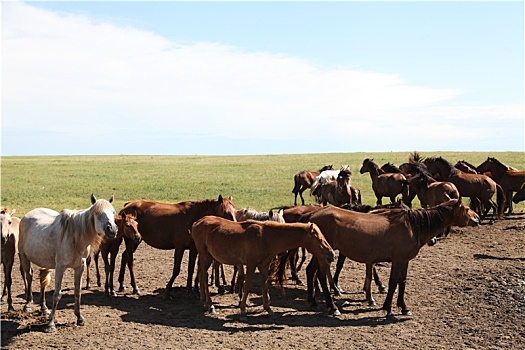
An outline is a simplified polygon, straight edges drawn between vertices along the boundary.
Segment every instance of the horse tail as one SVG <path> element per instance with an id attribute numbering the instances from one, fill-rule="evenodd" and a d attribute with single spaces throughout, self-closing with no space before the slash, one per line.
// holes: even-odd
<path id="1" fill-rule="evenodd" d="M 294 187 L 292 191 L 292 193 L 296 194 L 297 193 L 299 192 L 301 186 L 299 176 L 297 173 L 294 177 Z"/>
<path id="2" fill-rule="evenodd" d="M 285 295 L 284 285 L 287 280 L 286 273 L 286 269 L 287 263 L 289 259 L 290 251 L 281 254 L 276 257 L 272 262 L 270 266 L 270 274 L 268 278 L 270 280 L 276 281 L 279 285 L 282 295 Z"/>
<path id="3" fill-rule="evenodd" d="M 498 213 L 497 215 L 498 219 L 503 220 L 504 218 L 504 212 L 506 208 L 505 206 L 506 204 L 506 197 L 503 189 L 500 184 L 496 184 L 497 192 L 497 197 Z"/>
<path id="4" fill-rule="evenodd" d="M 40 284 L 42 289 L 44 289 L 51 284 L 51 269 L 40 269 L 40 275 L 39 273 L 40 279 Z"/>

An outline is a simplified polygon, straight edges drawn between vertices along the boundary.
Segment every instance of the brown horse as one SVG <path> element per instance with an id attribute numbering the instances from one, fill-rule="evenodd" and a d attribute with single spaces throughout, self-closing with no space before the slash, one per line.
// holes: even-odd
<path id="1" fill-rule="evenodd" d="M 377 199 L 376 205 L 382 205 L 382 197 L 388 197 L 391 199 L 391 203 L 394 203 L 397 195 L 401 193 L 404 199 L 409 196 L 409 185 L 405 176 L 400 173 L 384 173 L 372 159 L 367 158 L 363 162 L 360 172 L 362 174 L 369 172 L 372 182 L 372 188 Z"/>
<path id="2" fill-rule="evenodd" d="M 180 272 L 181 264 L 185 249 L 189 250 L 189 254 L 187 288 L 191 289 L 193 275 L 197 254 L 197 250 L 190 234 L 191 228 L 194 222 L 207 215 L 216 215 L 234 221 L 236 210 L 231 198 L 224 198 L 220 194 L 218 199 L 187 201 L 174 204 L 143 200 L 137 200 L 127 203 L 120 213 L 135 215 L 143 241 L 153 247 L 160 249 L 174 249 L 174 265 L 172 275 L 167 284 L 164 297 L 169 298 L 173 283 Z M 131 283 L 134 293 L 140 294 L 139 290 L 136 285 L 133 269 L 133 254 L 138 245 L 134 241 L 124 237 L 126 249 L 122 256 L 122 260 L 119 277 L 120 291 L 124 289 L 123 283 L 125 268 L 127 264 L 130 271 Z"/>
<path id="3" fill-rule="evenodd" d="M 423 162 L 427 167 L 431 174 L 438 173 L 441 180 L 452 182 L 457 188 L 461 196 L 465 197 L 469 197 L 474 201 L 480 203 L 482 208 L 485 208 L 484 212 L 481 208 L 477 213 L 483 219 L 491 208 L 492 208 L 498 219 L 503 219 L 503 215 L 505 196 L 502 187 L 489 177 L 481 174 L 473 174 L 465 173 L 455 167 L 448 161 L 441 157 L 431 157 L 425 159 Z M 497 192 L 497 205 L 492 199 L 493 195 Z"/>
<path id="4" fill-rule="evenodd" d="M 381 168 L 384 172 L 385 173 L 400 173 L 401 171 L 398 167 L 393 164 L 389 162 L 387 163 L 385 163 Z"/>
<path id="5" fill-rule="evenodd" d="M 478 171 L 477 171 L 475 166 L 468 162 L 464 160 L 458 160 L 456 164 L 453 166 L 460 170 L 466 173 L 474 174 L 478 174 Z"/>
<path id="6" fill-rule="evenodd" d="M 456 187 L 453 183 L 449 182 L 438 181 L 432 178 L 422 163 L 408 163 L 403 165 L 403 170 L 409 175 L 408 178 L 410 185 L 409 197 L 405 199 L 404 203 L 410 207 L 413 199 L 417 194 L 422 208 L 434 206 L 448 201 L 451 199 L 460 199 L 460 194 Z"/>
<path id="7" fill-rule="evenodd" d="M 479 218 L 477 214 L 456 199 L 432 208 L 413 210 L 403 208 L 397 209 L 387 209 L 373 213 L 363 213 L 348 211 L 335 207 L 331 207 L 315 212 L 307 217 L 308 222 L 316 223 L 323 232 L 330 245 L 352 260 L 367 264 L 367 274 L 365 284 L 365 290 L 369 304 L 374 304 L 370 289 L 372 270 L 372 264 L 380 262 L 391 262 L 391 267 L 388 291 L 383 307 L 389 319 L 396 320 L 391 310 L 393 297 L 395 290 L 399 286 L 397 305 L 401 308 L 403 316 L 411 314 L 404 300 L 405 286 L 409 261 L 416 257 L 420 249 L 447 226 L 479 226 Z M 314 277 L 317 270 L 316 262 L 313 258 L 307 268 L 308 292 L 308 300 L 312 305 L 316 305 L 313 286 Z M 332 303 L 330 295 L 325 289 L 325 297 L 328 303 Z"/>
<path id="8" fill-rule="evenodd" d="M 199 255 L 200 296 L 209 312 L 215 313 L 207 283 L 207 272 L 214 259 L 224 264 L 237 266 L 241 276 L 241 272 L 246 265 L 246 273 L 240 306 L 240 314 L 242 320 L 246 319 L 246 301 L 252 285 L 252 280 L 256 267 L 261 272 L 263 307 L 272 317 L 273 313 L 269 304 L 269 297 L 267 280 L 271 261 L 280 252 L 299 247 L 304 247 L 314 255 L 314 260 L 317 260 L 325 273 L 329 273 L 329 266 L 334 257 L 334 252 L 319 229 L 315 224 L 285 224 L 268 221 L 264 222 L 255 221 L 233 222 L 213 216 L 206 216 L 194 224 L 191 233 Z"/>
<path id="9" fill-rule="evenodd" d="M 476 169 L 479 173 L 489 172 L 491 173 L 490 177 L 502 187 L 505 194 L 506 204 L 506 208 L 508 208 L 507 214 L 511 214 L 513 209 L 512 204 L 512 198 L 513 192 L 520 190 L 525 183 L 525 171 L 514 170 L 512 169 L 495 158 L 488 157 L 486 161 L 479 165 Z"/>
<path id="10" fill-rule="evenodd" d="M 106 296 L 116 296 L 113 283 L 113 278 L 115 267 L 115 261 L 121 244 L 125 236 L 137 244 L 140 243 L 141 237 L 138 228 L 138 224 L 135 219 L 137 218 L 130 214 L 122 214 L 115 216 L 115 224 L 117 225 L 118 231 L 116 238 L 105 238 L 102 242 L 98 250 L 94 252 L 93 257 L 95 265 L 97 284 L 100 288 L 101 284 L 101 276 L 98 261 L 99 256 L 101 253 L 104 264 L 105 276 L 105 283 L 104 292 Z M 90 289 L 90 277 L 89 270 L 91 259 L 91 255 L 87 261 L 87 266 L 86 270 L 87 274 L 86 285 L 86 289 Z"/>
<path id="11" fill-rule="evenodd" d="M 12 283 L 12 269 L 18 248 L 17 249 L 19 234 L 19 230 L 20 218 L 12 216 L 16 211 L 16 209 L 10 210 L 6 208 L 1 208 L 0 211 L 1 233 L 1 260 L 4 271 L 4 283 L 2 295 L 2 299 L 7 293 L 8 311 L 14 311 L 12 303 L 11 287 Z"/>
<path id="12" fill-rule="evenodd" d="M 320 173 L 326 170 L 333 170 L 333 164 L 323 166 L 319 171 L 310 171 L 304 170 L 298 173 L 294 177 L 294 187 L 292 191 L 295 196 L 294 201 L 294 205 L 297 205 L 297 195 L 299 194 L 303 206 L 305 202 L 302 194 L 305 190 L 310 188 L 315 180 L 316 177 L 320 175 Z"/>

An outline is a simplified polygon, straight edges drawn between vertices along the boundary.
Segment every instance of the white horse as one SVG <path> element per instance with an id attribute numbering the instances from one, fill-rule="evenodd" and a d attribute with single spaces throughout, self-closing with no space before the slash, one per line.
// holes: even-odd
<path id="1" fill-rule="evenodd" d="M 342 165 L 340 170 L 326 170 L 320 173 L 316 178 L 310 189 L 311 195 L 315 197 L 317 203 L 321 203 L 321 195 L 320 191 L 322 186 L 328 183 L 337 179 L 340 172 L 343 171 L 349 171 L 349 165 Z"/>
<path id="2" fill-rule="evenodd" d="M 54 316 L 61 296 L 61 286 L 64 273 L 67 268 L 74 268 L 74 293 L 75 299 L 74 312 L 77 317 L 77 325 L 83 326 L 85 321 L 80 312 L 81 278 L 86 266 L 86 260 L 90 253 L 91 249 L 96 250 L 104 237 L 115 238 L 118 230 L 115 222 L 115 210 L 112 205 L 113 196 L 108 200 L 101 199 L 97 200 L 92 193 L 91 198 L 92 207 L 82 210 L 74 210 L 64 209 L 59 213 L 51 209 L 41 208 L 34 209 L 27 213 L 21 220 L 19 245 L 20 267 L 24 281 L 26 297 L 25 312 L 31 311 L 30 305 L 33 301 L 31 286 L 32 280 L 31 262 L 40 267 L 41 301 L 41 311 L 46 314 L 49 312 L 45 302 L 45 287 L 49 285 L 51 279 L 50 274 L 53 269 L 55 270 L 55 286 L 52 310 L 49 316 L 49 321 L 45 331 L 50 332 L 55 330 Z"/>
<path id="3" fill-rule="evenodd" d="M 20 219 L 11 215 L 15 213 L 16 209 L 9 210 L 5 208 L 1 208 L 0 212 L 1 230 L 1 260 L 4 270 L 4 285 L 2 295 L 2 299 L 7 293 L 8 311 L 14 311 L 12 304 L 11 286 L 12 284 L 12 269 L 14 262 L 15 255 L 17 251 L 17 246 L 19 234 L 19 227 Z"/>

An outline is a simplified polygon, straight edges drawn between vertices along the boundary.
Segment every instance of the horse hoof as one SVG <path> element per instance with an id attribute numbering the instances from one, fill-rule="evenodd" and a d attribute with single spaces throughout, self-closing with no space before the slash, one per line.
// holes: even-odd
<path id="1" fill-rule="evenodd" d="M 25 313 L 30 313 L 32 312 L 32 308 L 26 305 L 26 306 L 23 307 L 24 314 Z"/>
<path id="2" fill-rule="evenodd" d="M 111 291 L 110 294 L 110 296 L 116 297 L 117 295 L 118 294 L 114 291 Z"/>
<path id="3" fill-rule="evenodd" d="M 225 293 L 225 289 L 224 286 L 219 286 L 218 289 L 218 294 L 222 294 L 221 295 Z"/>
<path id="4" fill-rule="evenodd" d="M 140 296 L 141 294 L 139 289 L 138 288 L 134 288 L 133 290 L 133 294 L 139 295 Z M 170 292 L 167 292 L 168 297 L 170 294 Z"/>
<path id="5" fill-rule="evenodd" d="M 126 288 L 124 285 L 121 285 L 118 290 L 120 292 L 124 292 Z"/>
<path id="6" fill-rule="evenodd" d="M 375 306 L 376 304 L 375 300 L 372 300 L 368 301 L 368 306 Z"/>
<path id="7" fill-rule="evenodd" d="M 51 323 L 47 325 L 44 330 L 45 333 L 51 333 L 55 331 L 56 329 L 56 327 L 54 323 Z"/>
<path id="8" fill-rule="evenodd" d="M 216 311 L 214 307 L 215 306 L 211 306 L 209 309 L 209 313 L 212 314 L 216 314 Z"/>
<path id="9" fill-rule="evenodd" d="M 340 316 L 341 314 L 341 313 L 338 309 L 334 309 L 333 311 L 332 309 L 331 315 L 334 316 Z"/>
<path id="10" fill-rule="evenodd" d="M 393 322 L 397 322 L 398 320 L 398 319 L 393 313 L 389 312 L 388 314 L 387 312 L 386 319 Z"/>
<path id="11" fill-rule="evenodd" d="M 295 280 L 296 285 L 304 286 L 304 282 L 299 278 L 297 278 L 296 282 Z"/>
<path id="12" fill-rule="evenodd" d="M 84 326 L 85 324 L 85 319 L 82 317 L 81 317 L 77 319 L 77 326 Z"/>
<path id="13" fill-rule="evenodd" d="M 387 292 L 387 290 L 385 286 L 380 286 L 379 288 L 378 286 L 379 293 L 383 294 Z"/>
<path id="14" fill-rule="evenodd" d="M 412 312 L 410 310 L 406 309 L 404 310 L 402 310 L 402 315 L 409 316 L 413 315 L 412 314 Z"/>

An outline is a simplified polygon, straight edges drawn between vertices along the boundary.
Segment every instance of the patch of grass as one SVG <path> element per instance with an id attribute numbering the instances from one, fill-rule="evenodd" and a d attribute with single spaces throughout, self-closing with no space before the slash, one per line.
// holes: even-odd
<path id="1" fill-rule="evenodd" d="M 17 216 L 22 216 L 28 211 L 37 207 L 47 207 L 57 210 L 89 207 L 89 195 L 93 193 L 98 197 L 108 198 L 115 193 L 115 207 L 117 211 L 129 200 L 146 199 L 175 203 L 180 201 L 213 198 L 232 195 L 237 208 L 248 207 L 266 211 L 273 207 L 293 204 L 293 175 L 302 170 L 317 170 L 326 164 L 333 164 L 336 169 L 343 165 L 349 165 L 353 173 L 352 184 L 362 191 L 364 204 L 376 205 L 369 174 L 359 174 L 364 158 L 372 158 L 380 166 L 388 162 L 399 165 L 407 161 L 409 152 L 386 152 L 382 153 L 348 153 L 280 155 L 236 156 L 51 156 L 25 157 L 2 157 L 1 172 L 1 205 L 17 209 Z M 425 152 L 423 156 L 441 156 L 453 163 L 460 159 L 478 165 L 489 156 L 495 157 L 505 163 L 519 169 L 525 169 L 525 158 L 521 152 Z M 308 205 L 314 202 L 306 190 L 304 195 Z M 515 209 L 519 211 L 525 208 L 523 201 Z M 413 204 L 419 205 L 417 198 Z"/>

